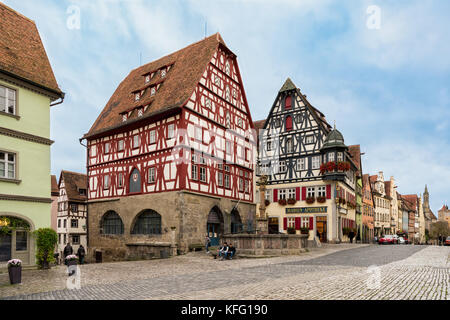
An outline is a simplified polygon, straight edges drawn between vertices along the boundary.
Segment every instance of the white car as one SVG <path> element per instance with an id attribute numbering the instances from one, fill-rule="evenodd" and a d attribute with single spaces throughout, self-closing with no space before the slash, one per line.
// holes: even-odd
<path id="1" fill-rule="evenodd" d="M 404 238 L 403 237 L 399 237 L 398 239 L 398 243 L 401 244 L 406 244 L 406 242 Z"/>

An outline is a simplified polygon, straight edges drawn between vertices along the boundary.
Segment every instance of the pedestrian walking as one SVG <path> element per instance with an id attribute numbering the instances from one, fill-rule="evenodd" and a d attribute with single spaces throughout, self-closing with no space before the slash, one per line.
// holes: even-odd
<path id="1" fill-rule="evenodd" d="M 68 242 L 65 247 L 63 252 L 64 256 L 64 262 L 66 265 L 66 260 L 65 258 L 69 255 L 73 254 L 73 249 L 70 244 L 70 242 Z"/>
<path id="2" fill-rule="evenodd" d="M 210 253 L 209 250 L 209 248 L 211 244 L 211 240 L 208 235 L 205 238 L 205 245 L 206 253 Z"/>
<path id="3" fill-rule="evenodd" d="M 84 263 L 85 251 L 84 247 L 82 246 L 84 245 L 80 245 L 77 251 L 77 255 L 79 259 L 79 263 L 82 264 Z"/>

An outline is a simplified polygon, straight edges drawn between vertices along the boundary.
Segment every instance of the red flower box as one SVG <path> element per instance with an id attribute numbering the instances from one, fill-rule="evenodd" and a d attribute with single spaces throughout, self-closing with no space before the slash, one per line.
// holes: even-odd
<path id="1" fill-rule="evenodd" d="M 317 202 L 321 203 L 325 203 L 326 202 L 326 198 L 322 196 L 321 197 L 317 197 Z"/>
<path id="2" fill-rule="evenodd" d="M 290 205 L 294 205 L 296 203 L 296 199 L 292 198 L 289 198 L 287 201 L 288 204 Z"/>
<path id="3" fill-rule="evenodd" d="M 285 204 L 286 206 L 287 201 L 286 203 L 286 199 L 279 199 L 278 202 L 279 204 L 284 206 Z"/>
<path id="4" fill-rule="evenodd" d="M 307 203 L 310 204 L 314 203 L 315 199 L 314 197 L 307 197 L 306 200 Z"/>

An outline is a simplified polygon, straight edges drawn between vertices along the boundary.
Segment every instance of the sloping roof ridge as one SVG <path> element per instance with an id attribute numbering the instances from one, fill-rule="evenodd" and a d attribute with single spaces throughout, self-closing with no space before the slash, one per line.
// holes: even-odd
<path id="1" fill-rule="evenodd" d="M 34 24 L 35 24 L 35 21 L 15 10 L 2 2 L 0 2 L 0 6 L 2 6 L 6 9 L 19 16 L 25 19 Z"/>

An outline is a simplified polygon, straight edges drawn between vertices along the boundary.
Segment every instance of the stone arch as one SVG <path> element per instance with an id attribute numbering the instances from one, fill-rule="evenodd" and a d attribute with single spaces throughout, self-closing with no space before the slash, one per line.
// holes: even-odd
<path id="1" fill-rule="evenodd" d="M 107 235 L 123 235 L 124 233 L 124 226 L 123 221 L 119 214 L 115 211 L 113 210 L 109 210 L 105 212 L 101 218 L 100 223 L 100 234 Z"/>
<path id="2" fill-rule="evenodd" d="M 243 228 L 242 221 L 239 212 L 236 208 L 233 208 L 230 215 L 230 232 L 233 233 L 238 233 L 242 232 Z"/>
<path id="3" fill-rule="evenodd" d="M 209 211 L 206 224 L 206 230 L 207 234 L 211 240 L 211 245 L 215 246 L 219 244 L 219 241 L 224 232 L 224 218 L 222 213 L 219 207 L 216 205 Z"/>
<path id="4" fill-rule="evenodd" d="M 162 222 L 161 215 L 156 211 L 152 209 L 144 209 L 137 214 L 133 221 L 131 225 L 130 234 L 139 235 L 160 235 L 162 232 Z"/>
<path id="5" fill-rule="evenodd" d="M 14 258 L 20 259 L 24 265 L 35 265 L 35 238 L 32 233 L 36 228 L 34 222 L 30 218 L 18 213 L 12 212 L 0 212 L 0 217 L 11 217 L 20 219 L 29 225 L 24 229 L 20 228 L 15 229 L 8 233 L 4 234 L 0 234 L 0 261 L 7 260 Z"/>

